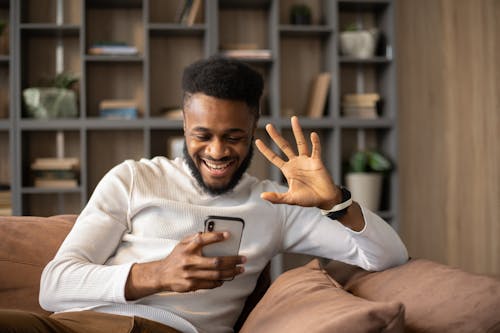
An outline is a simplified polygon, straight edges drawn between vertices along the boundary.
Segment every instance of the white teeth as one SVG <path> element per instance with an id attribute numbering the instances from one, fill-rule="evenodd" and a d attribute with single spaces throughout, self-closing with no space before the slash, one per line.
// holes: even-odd
<path id="1" fill-rule="evenodd" d="M 224 164 L 216 164 L 209 162 L 211 161 L 204 160 L 205 164 L 211 169 L 220 170 L 227 168 L 231 163 L 232 162 L 228 162 Z"/>

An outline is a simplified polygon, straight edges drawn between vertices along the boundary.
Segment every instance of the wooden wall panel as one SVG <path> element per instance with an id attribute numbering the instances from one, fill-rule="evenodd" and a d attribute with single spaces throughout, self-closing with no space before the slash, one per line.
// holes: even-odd
<path id="1" fill-rule="evenodd" d="M 500 275 L 500 146 L 498 142 L 500 131 L 500 65 L 499 24 L 494 19 L 500 15 L 500 2 L 493 0 L 406 0 L 398 2 L 398 65 L 400 128 L 401 209 L 402 213 L 401 232 L 412 256 L 428 258 L 476 272 Z"/>

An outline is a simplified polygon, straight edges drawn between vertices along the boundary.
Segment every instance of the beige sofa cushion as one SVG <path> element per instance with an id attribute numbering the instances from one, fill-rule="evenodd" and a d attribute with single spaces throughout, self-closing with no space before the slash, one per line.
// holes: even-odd
<path id="1" fill-rule="evenodd" d="M 276 333 L 282 332 L 291 333 L 348 332 L 352 333 L 363 332 L 403 332 L 404 307 L 401 303 L 393 302 L 375 302 L 367 301 L 349 294 L 322 269 L 317 260 L 313 260 L 308 265 L 294 269 L 283 274 L 273 283 L 262 299 L 250 314 L 240 332 L 245 333 L 271 332 Z"/>
<path id="2" fill-rule="evenodd" d="M 360 297 L 375 301 L 395 301 L 402 302 L 405 306 L 405 318 L 406 332 L 420 332 L 433 333 L 452 332 L 456 333 L 481 332 L 485 333 L 500 332 L 500 280 L 490 277 L 468 273 L 458 269 L 421 259 L 413 259 L 407 264 L 381 272 L 354 275 L 345 285 L 345 289 Z"/>
<path id="3" fill-rule="evenodd" d="M 20 309 L 43 313 L 48 313 L 40 308 L 38 301 L 40 278 L 43 268 L 54 256 L 60 245 L 73 225 L 76 215 L 67 215 L 48 218 L 36 217 L 0 217 L 0 233 L 2 241 L 0 243 L 0 308 Z"/>

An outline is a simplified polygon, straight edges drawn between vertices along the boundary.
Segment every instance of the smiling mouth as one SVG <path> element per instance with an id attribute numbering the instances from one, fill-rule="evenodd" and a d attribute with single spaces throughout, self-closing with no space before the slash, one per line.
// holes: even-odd
<path id="1" fill-rule="evenodd" d="M 227 161 L 223 162 L 217 162 L 212 160 L 202 159 L 204 165 L 205 165 L 212 175 L 218 176 L 222 176 L 225 175 L 226 171 L 228 171 L 235 162 L 234 160 Z"/>

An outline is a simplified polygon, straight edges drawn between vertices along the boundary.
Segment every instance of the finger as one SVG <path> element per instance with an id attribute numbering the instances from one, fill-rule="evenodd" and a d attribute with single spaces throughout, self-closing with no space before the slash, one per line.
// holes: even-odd
<path id="1" fill-rule="evenodd" d="M 198 269 L 212 270 L 217 269 L 223 270 L 224 269 L 232 269 L 238 265 L 244 264 L 246 261 L 246 257 L 242 256 L 229 256 L 207 257 L 199 256 L 193 260 L 193 264 L 191 267 Z"/>
<path id="2" fill-rule="evenodd" d="M 258 149 L 272 164 L 281 169 L 285 163 L 282 159 L 267 146 L 262 140 L 258 139 L 255 142 L 255 143 Z"/>
<path id="3" fill-rule="evenodd" d="M 316 159 L 321 159 L 321 144 L 319 136 L 316 132 L 312 132 L 310 138 L 311 138 L 312 146 L 312 151 L 311 158 Z"/>
<path id="4" fill-rule="evenodd" d="M 200 250 L 203 246 L 214 243 L 222 241 L 230 237 L 228 232 L 210 232 L 202 233 L 200 232 L 196 234 L 188 237 L 183 240 L 183 243 L 187 244 L 187 249 L 190 251 L 195 251 Z"/>
<path id="5" fill-rule="evenodd" d="M 290 159 L 296 156 L 295 153 L 288 142 L 288 141 L 283 138 L 271 123 L 266 125 L 266 130 L 269 135 L 276 144 L 286 156 Z"/>
<path id="6" fill-rule="evenodd" d="M 261 198 L 275 204 L 286 203 L 286 195 L 282 193 L 272 192 L 265 192 L 261 193 Z"/>
<path id="7" fill-rule="evenodd" d="M 309 155 L 309 150 L 308 145 L 306 141 L 301 127 L 299 122 L 298 117 L 294 116 L 291 119 L 292 130 L 295 138 L 299 155 Z"/>
<path id="8" fill-rule="evenodd" d="M 188 289 L 191 291 L 194 291 L 202 289 L 213 289 L 221 286 L 224 282 L 225 281 L 219 280 L 198 280 L 200 281 L 193 282 L 192 286 Z"/>
<path id="9" fill-rule="evenodd" d="M 194 270 L 189 273 L 189 278 L 198 280 L 203 281 L 218 281 L 230 279 L 244 272 L 244 268 L 242 266 L 238 266 L 230 269 L 220 270 Z"/>

